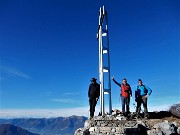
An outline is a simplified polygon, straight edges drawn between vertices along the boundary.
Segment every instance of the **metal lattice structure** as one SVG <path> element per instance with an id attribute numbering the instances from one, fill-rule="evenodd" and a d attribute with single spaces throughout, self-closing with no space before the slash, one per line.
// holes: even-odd
<path id="1" fill-rule="evenodd" d="M 111 93 L 111 85 L 110 68 L 109 47 L 109 43 L 108 26 L 108 17 L 107 12 L 104 7 L 100 7 L 99 14 L 99 24 L 97 36 L 97 40 L 99 41 L 99 72 L 100 90 L 100 112 L 103 116 L 105 113 L 105 105 L 104 94 L 108 94 L 109 106 L 109 113 L 110 115 L 112 110 Z"/>

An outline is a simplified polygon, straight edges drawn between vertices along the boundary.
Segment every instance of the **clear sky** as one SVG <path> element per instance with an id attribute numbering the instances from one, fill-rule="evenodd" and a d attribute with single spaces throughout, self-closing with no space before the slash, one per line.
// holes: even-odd
<path id="1" fill-rule="evenodd" d="M 14 112 L 31 110 L 33 112 L 39 113 L 38 109 L 46 109 L 49 114 L 51 111 L 59 109 L 59 116 L 64 115 L 61 110 L 76 110 L 74 114 L 81 114 L 78 110 L 84 109 L 84 115 L 87 115 L 88 109 L 87 91 L 92 77 L 98 78 L 98 43 L 96 39 L 96 34 L 98 26 L 98 12 L 100 6 L 105 5 L 108 12 L 109 20 L 110 51 L 111 67 L 111 74 L 117 81 L 121 82 L 121 79 L 125 77 L 132 88 L 134 98 L 134 91 L 137 85 L 137 79 L 141 78 L 145 85 L 149 86 L 153 91 L 149 99 L 149 107 L 154 111 L 172 104 L 180 102 L 180 16 L 180 0 L 138 0 L 134 1 L 130 0 L 43 0 L 1 0 L 0 3 L 0 95 L 0 103 L 1 115 L 8 116 Z M 113 108 L 120 109 L 119 96 L 119 87 L 112 82 L 112 98 Z M 74 111 L 67 111 L 66 115 L 71 115 Z"/>

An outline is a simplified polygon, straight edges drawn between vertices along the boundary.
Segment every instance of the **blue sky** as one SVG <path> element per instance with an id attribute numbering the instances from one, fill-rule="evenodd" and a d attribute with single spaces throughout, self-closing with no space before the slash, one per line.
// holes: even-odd
<path id="1" fill-rule="evenodd" d="M 15 1 L 9 0 L 4 1 L 0 1 L 0 62 L 0 105 L 1 111 L 6 110 L 31 110 L 44 109 L 48 110 L 63 109 L 72 109 L 83 108 L 87 109 L 88 103 L 87 96 L 87 92 L 91 77 L 98 77 L 98 43 L 96 40 L 96 34 L 98 26 L 98 15 L 99 7 L 104 5 L 108 11 L 109 19 L 111 74 L 120 82 L 122 78 L 126 77 L 133 90 L 133 96 L 137 83 L 137 79 L 141 78 L 153 91 L 149 99 L 149 106 L 156 110 L 161 106 L 166 106 L 180 102 L 180 74 L 179 70 L 180 66 L 180 50 L 179 46 L 180 42 L 180 0 L 153 0 L 149 1 L 139 0 L 135 1 L 125 0 L 104 1 L 96 0 L 75 0 L 29 0 L 23 1 L 19 0 Z M 112 99 L 113 107 L 120 107 L 119 98 L 119 87 L 112 82 Z"/>

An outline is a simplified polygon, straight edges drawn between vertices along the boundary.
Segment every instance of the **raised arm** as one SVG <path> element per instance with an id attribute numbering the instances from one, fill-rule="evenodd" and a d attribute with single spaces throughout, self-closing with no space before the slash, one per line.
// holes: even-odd
<path id="1" fill-rule="evenodd" d="M 121 87 L 121 84 L 114 79 L 114 77 L 112 77 L 112 79 L 117 85 Z"/>

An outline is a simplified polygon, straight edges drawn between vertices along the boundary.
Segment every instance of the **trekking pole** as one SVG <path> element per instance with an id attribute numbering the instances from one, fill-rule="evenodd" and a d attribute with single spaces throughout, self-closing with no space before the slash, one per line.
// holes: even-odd
<path id="1" fill-rule="evenodd" d="M 136 116 L 137 114 L 142 120 L 142 117 L 136 112 L 137 106 L 136 106 L 134 101 L 131 95 L 131 98 L 133 105 L 135 109 L 136 114 L 135 112 Z"/>
<path id="2" fill-rule="evenodd" d="M 133 102 L 134 107 L 138 108 L 137 107 L 135 104 L 135 102 Z M 144 112 L 141 108 L 142 113 L 144 113 Z M 134 101 L 132 97 L 130 98 Z"/>
<path id="3" fill-rule="evenodd" d="M 137 108 L 133 99 L 131 95 L 131 100 L 133 105 L 135 109 Z"/>

